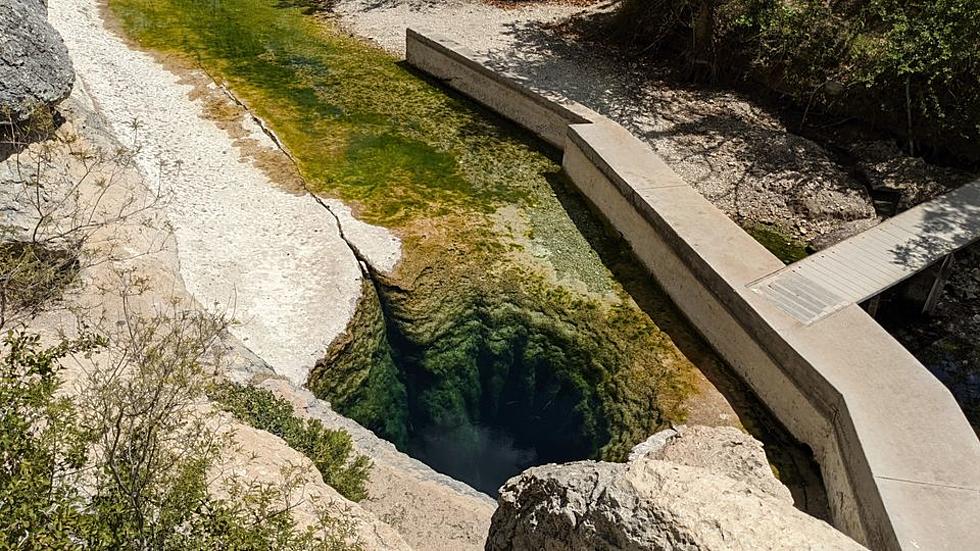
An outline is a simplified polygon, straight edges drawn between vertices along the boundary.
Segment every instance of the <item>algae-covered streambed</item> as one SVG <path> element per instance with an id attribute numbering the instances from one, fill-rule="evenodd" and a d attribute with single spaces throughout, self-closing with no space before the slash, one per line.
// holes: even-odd
<path id="1" fill-rule="evenodd" d="M 372 272 L 351 325 L 312 372 L 307 385 L 334 407 L 438 469 L 491 493 L 502 481 L 530 464 L 593 457 L 621 460 L 633 445 L 673 422 L 740 424 L 731 402 L 748 428 L 768 443 L 784 480 L 806 475 L 799 452 L 692 331 L 619 241 L 569 188 L 551 151 L 506 123 L 424 79 L 383 52 L 341 32 L 299 0 L 109 0 L 109 8 L 125 32 L 141 46 L 205 70 L 223 82 L 275 131 L 294 157 L 307 186 L 315 193 L 344 200 L 362 220 L 389 228 L 403 240 L 403 258 L 391 273 Z"/>

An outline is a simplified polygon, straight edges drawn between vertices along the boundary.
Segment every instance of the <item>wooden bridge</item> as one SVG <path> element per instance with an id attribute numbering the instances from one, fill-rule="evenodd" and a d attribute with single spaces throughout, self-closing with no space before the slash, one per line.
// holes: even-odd
<path id="1" fill-rule="evenodd" d="M 779 308 L 805 324 L 810 324 L 850 304 L 867 302 L 869 311 L 873 316 L 882 293 L 915 276 L 913 293 L 924 311 L 932 310 L 952 266 L 952 253 L 980 239 L 980 179 L 935 199 L 886 220 L 874 227 L 751 283 L 749 288 L 773 301 Z"/>

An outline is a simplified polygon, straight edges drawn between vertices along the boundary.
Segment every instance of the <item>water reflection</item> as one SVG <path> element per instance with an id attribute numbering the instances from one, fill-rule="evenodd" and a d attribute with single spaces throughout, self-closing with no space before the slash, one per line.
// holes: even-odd
<path id="1" fill-rule="evenodd" d="M 533 449 L 517 447 L 513 438 L 501 429 L 479 425 L 466 425 L 453 428 L 430 427 L 420 432 L 409 444 L 409 454 L 424 462 L 437 471 L 464 482 L 478 490 L 495 497 L 499 489 L 509 478 L 536 464 L 537 455 Z"/>

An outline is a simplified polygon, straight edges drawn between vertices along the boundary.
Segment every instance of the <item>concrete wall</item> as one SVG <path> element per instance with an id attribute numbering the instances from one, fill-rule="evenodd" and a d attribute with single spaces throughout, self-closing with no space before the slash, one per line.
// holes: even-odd
<path id="1" fill-rule="evenodd" d="M 476 57 L 448 41 L 408 31 L 408 61 L 565 150 L 563 168 L 578 188 L 630 243 L 641 261 L 695 326 L 797 438 L 811 446 L 821 467 L 836 527 L 874 549 L 971 549 L 980 542 L 980 443 L 951 395 L 926 369 L 857 305 L 849 306 L 809 326 L 802 325 L 746 286 L 782 267 L 782 263 L 674 173 L 647 145 L 613 122 L 573 103 L 545 105 L 549 100 L 489 70 Z M 559 145 L 557 126 L 565 123 L 564 141 Z"/>
<path id="2" fill-rule="evenodd" d="M 564 147 L 568 125 L 574 123 L 585 123 L 598 115 L 574 102 L 562 102 L 547 98 L 520 85 L 518 78 L 504 75 L 488 68 L 484 60 L 464 47 L 446 38 L 431 32 L 422 33 L 407 29 L 406 57 L 409 64 L 443 81 L 449 86 L 462 92 L 485 106 L 524 127 L 551 145 L 560 149 Z"/>

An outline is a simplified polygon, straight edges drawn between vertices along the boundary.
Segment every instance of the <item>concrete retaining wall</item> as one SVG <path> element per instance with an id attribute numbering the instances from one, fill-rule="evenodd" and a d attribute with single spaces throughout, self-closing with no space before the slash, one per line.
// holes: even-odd
<path id="1" fill-rule="evenodd" d="M 849 306 L 809 326 L 802 325 L 746 286 L 784 265 L 674 173 L 647 145 L 613 122 L 573 103 L 552 101 L 488 69 L 480 59 L 450 41 L 408 31 L 408 61 L 564 150 L 563 168 L 578 188 L 630 243 L 639 258 L 686 316 L 797 438 L 811 446 L 821 467 L 836 527 L 873 549 L 971 549 L 980 541 L 980 443 L 950 393 L 925 368 L 857 305 Z"/>
<path id="2" fill-rule="evenodd" d="M 464 47 L 444 37 L 428 32 L 424 34 L 407 29 L 406 56 L 408 63 L 443 81 L 449 86 L 462 92 L 485 106 L 524 127 L 554 147 L 563 149 L 569 124 L 585 123 L 598 115 L 574 102 L 563 102 L 545 97 L 521 85 L 519 78 L 502 74 L 487 67 L 486 61 Z"/>

